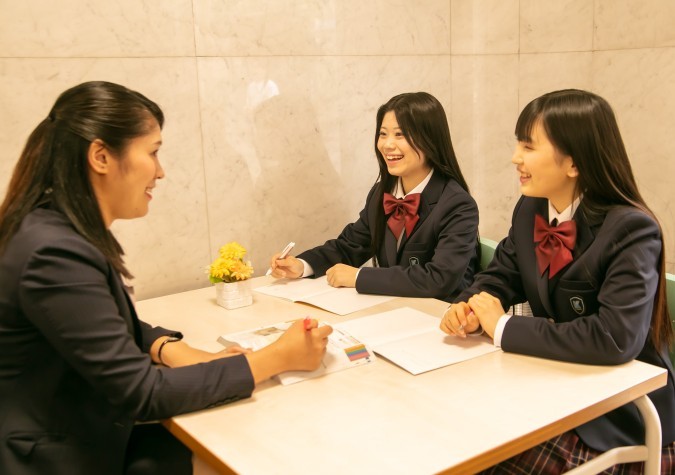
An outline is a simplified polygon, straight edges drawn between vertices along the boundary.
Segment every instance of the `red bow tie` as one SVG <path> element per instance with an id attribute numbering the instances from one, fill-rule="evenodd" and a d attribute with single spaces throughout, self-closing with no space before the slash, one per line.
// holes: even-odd
<path id="1" fill-rule="evenodd" d="M 385 215 L 391 215 L 388 219 L 387 223 L 397 240 L 398 240 L 405 226 L 406 234 L 409 237 L 413 229 L 419 218 L 417 214 L 420 201 L 420 193 L 409 194 L 404 199 L 398 199 L 388 193 L 384 193 L 383 202 Z"/>
<path id="2" fill-rule="evenodd" d="M 550 226 L 544 218 L 540 215 L 535 215 L 534 234 L 534 241 L 537 245 L 535 249 L 539 271 L 543 275 L 547 267 L 549 268 L 549 280 L 574 259 L 571 252 L 574 248 L 576 239 L 576 223 L 572 220 L 564 222 L 557 226 Z"/>

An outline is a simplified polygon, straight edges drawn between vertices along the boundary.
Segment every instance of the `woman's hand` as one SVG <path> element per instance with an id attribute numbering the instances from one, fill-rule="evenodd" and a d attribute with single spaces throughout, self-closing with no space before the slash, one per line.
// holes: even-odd
<path id="1" fill-rule="evenodd" d="M 294 322 L 278 340 L 262 349 L 246 355 L 255 381 L 258 383 L 285 371 L 311 371 L 318 368 L 326 351 L 329 336 L 333 330 L 329 325 L 318 327 L 317 320 L 309 320 L 309 328 L 305 329 L 304 320 L 299 320 Z"/>
<path id="2" fill-rule="evenodd" d="M 337 264 L 327 270 L 326 275 L 328 284 L 334 287 L 345 287 L 354 288 L 356 283 L 356 278 L 358 270 L 357 268 L 343 264 Z"/>
<path id="3" fill-rule="evenodd" d="M 482 292 L 471 297 L 468 301 L 468 305 L 473 313 L 478 319 L 484 330 L 493 339 L 498 320 L 505 312 L 499 299 L 485 292 Z"/>
<path id="4" fill-rule="evenodd" d="M 279 252 L 272 257 L 270 264 L 272 271 L 271 275 L 276 278 L 301 278 L 304 271 L 304 265 L 300 260 L 292 256 L 288 256 L 282 259 L 278 259 Z"/>
<path id="5" fill-rule="evenodd" d="M 451 305 L 446 311 L 441 320 L 440 329 L 448 334 L 465 338 L 468 333 L 475 332 L 480 327 L 481 323 L 470 307 L 466 302 L 460 302 Z"/>

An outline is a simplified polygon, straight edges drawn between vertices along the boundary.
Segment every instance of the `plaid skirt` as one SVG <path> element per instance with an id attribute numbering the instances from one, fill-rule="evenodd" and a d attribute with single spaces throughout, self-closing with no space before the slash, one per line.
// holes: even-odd
<path id="1" fill-rule="evenodd" d="M 569 431 L 502 462 L 480 473 L 484 475 L 495 475 L 499 474 L 522 475 L 544 474 L 551 475 L 565 473 L 603 453 L 591 448 L 581 441 L 575 432 Z M 643 473 L 644 462 L 635 462 L 635 463 L 616 465 L 602 472 L 607 475 L 639 475 Z M 675 442 L 662 449 L 661 475 L 675 475 Z"/>

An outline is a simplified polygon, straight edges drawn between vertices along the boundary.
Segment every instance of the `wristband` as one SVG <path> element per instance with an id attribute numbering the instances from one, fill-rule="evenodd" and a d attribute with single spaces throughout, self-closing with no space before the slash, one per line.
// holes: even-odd
<path id="1" fill-rule="evenodd" d="M 162 359 L 162 351 L 164 347 L 167 343 L 171 343 L 179 341 L 181 341 L 181 339 L 173 336 L 166 339 L 161 343 L 159 348 L 158 350 L 157 357 L 159 361 L 160 364 L 164 365 L 164 363 Z"/>

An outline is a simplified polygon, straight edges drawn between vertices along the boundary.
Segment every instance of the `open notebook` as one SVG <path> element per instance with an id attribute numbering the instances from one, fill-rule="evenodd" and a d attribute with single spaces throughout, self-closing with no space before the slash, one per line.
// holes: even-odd
<path id="1" fill-rule="evenodd" d="M 317 370 L 309 372 L 305 371 L 286 372 L 279 375 L 278 379 L 285 385 L 301 381 L 318 376 L 369 363 L 375 359 L 373 353 L 360 341 L 339 328 L 334 327 L 333 332 L 329 335 L 327 349 L 320 366 Z M 270 344 L 280 337 L 293 322 L 282 322 L 276 324 L 245 331 L 220 336 L 217 341 L 226 347 L 236 344 L 243 347 L 257 350 Z"/>
<path id="2" fill-rule="evenodd" d="M 334 326 L 363 342 L 376 353 L 415 375 L 480 356 L 498 350 L 487 336 L 469 336 L 465 339 L 447 335 L 439 329 L 440 318 L 406 307 L 351 320 Z"/>
<path id="3" fill-rule="evenodd" d="M 283 298 L 295 302 L 307 303 L 339 315 L 344 315 L 377 305 L 395 298 L 394 296 L 390 296 L 363 294 L 358 293 L 355 288 L 339 288 L 331 287 L 327 282 L 326 276 L 314 279 L 309 278 L 297 279 L 279 279 L 270 284 L 254 289 L 258 292 L 275 297 Z"/>

